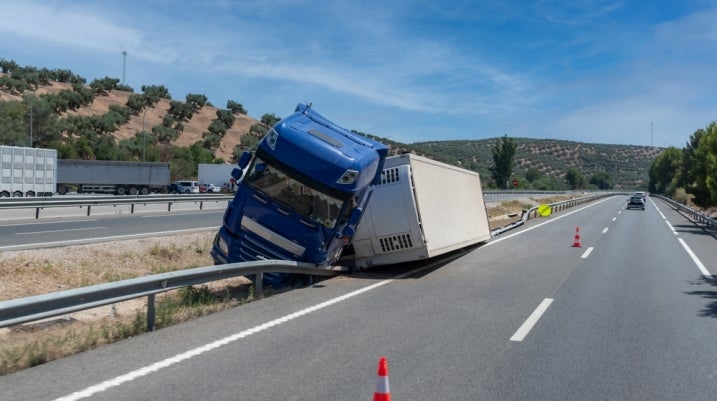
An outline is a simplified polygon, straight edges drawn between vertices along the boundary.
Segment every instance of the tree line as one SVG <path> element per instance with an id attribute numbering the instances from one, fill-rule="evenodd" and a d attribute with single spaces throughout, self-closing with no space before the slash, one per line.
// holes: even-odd
<path id="1" fill-rule="evenodd" d="M 693 203 L 702 207 L 708 207 L 717 205 L 717 122 L 712 122 L 706 128 L 695 131 L 683 149 L 672 147 L 667 148 L 654 159 L 649 170 L 649 192 L 664 195 L 680 201 L 686 201 L 689 197 Z"/>

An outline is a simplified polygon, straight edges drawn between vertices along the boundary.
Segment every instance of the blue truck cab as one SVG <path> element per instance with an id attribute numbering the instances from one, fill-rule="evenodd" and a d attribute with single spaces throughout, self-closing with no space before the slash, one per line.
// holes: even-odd
<path id="1" fill-rule="evenodd" d="M 299 104 L 293 114 L 277 122 L 262 139 L 253 153 L 243 154 L 232 174 L 238 184 L 235 196 L 226 209 L 222 226 L 215 238 L 211 253 L 216 264 L 262 260 L 289 260 L 312 263 L 319 268 L 329 267 L 338 260 L 344 247 L 351 239 L 374 186 L 379 183 L 388 148 L 384 144 L 351 132 L 333 123 L 312 109 L 310 105 Z M 272 275 L 265 274 L 265 280 L 271 284 Z"/>

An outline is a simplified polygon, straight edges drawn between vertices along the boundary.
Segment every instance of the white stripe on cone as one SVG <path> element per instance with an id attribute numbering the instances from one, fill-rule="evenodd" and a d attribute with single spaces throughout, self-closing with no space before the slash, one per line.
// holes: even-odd
<path id="1" fill-rule="evenodd" d="M 380 359 L 378 369 L 378 375 L 376 387 L 376 390 L 374 394 L 373 401 L 391 401 L 388 377 L 388 368 L 386 358 L 382 356 Z"/>

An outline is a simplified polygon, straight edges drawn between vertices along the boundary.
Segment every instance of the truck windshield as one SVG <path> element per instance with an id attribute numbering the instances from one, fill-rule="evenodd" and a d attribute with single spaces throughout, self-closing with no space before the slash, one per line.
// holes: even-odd
<path id="1" fill-rule="evenodd" d="M 334 228 L 342 210 L 343 201 L 333 197 L 310 186 L 292 177 L 257 157 L 254 162 L 250 171 L 243 181 L 248 186 L 265 194 L 280 203 L 291 209 L 296 213 L 328 228 Z"/>

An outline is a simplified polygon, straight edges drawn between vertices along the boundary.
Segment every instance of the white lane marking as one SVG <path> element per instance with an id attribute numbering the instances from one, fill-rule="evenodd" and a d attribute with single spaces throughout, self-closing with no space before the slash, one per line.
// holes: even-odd
<path id="1" fill-rule="evenodd" d="M 711 274 L 696 255 L 691 249 L 685 242 L 682 238 L 678 238 L 678 240 L 691 258 L 700 271 L 704 277 L 711 280 L 713 277 Z"/>
<path id="2" fill-rule="evenodd" d="M 206 227 L 204 228 L 200 228 L 181 230 L 163 231 L 159 232 L 134 234 L 102 237 L 98 237 L 87 239 L 68 240 L 62 241 L 46 242 L 31 244 L 25 244 L 5 246 L 0 246 L 0 251 L 8 251 L 18 249 L 31 249 L 40 246 L 51 247 L 71 245 L 82 244 L 93 242 L 100 242 L 138 238 L 172 235 L 173 234 L 188 233 L 212 230 L 216 229 L 216 227 Z"/>
<path id="3" fill-rule="evenodd" d="M 602 230 L 602 234 L 604 234 L 608 232 L 609 228 L 607 227 Z"/>
<path id="4" fill-rule="evenodd" d="M 224 209 L 220 210 L 205 210 L 193 212 L 173 212 L 169 213 L 163 212 L 163 214 L 145 215 L 141 215 L 138 217 L 145 218 L 161 218 L 169 216 L 188 216 L 192 215 L 211 214 L 215 214 L 224 213 Z"/>
<path id="5" fill-rule="evenodd" d="M 541 303 L 515 333 L 509 340 L 519 342 L 524 340 L 524 339 L 544 313 L 553 301 L 553 299 L 549 298 L 545 298 Z"/>
<path id="6" fill-rule="evenodd" d="M 96 221 L 99 219 L 87 219 L 85 220 L 74 220 L 52 221 L 40 221 L 28 223 L 18 223 L 4 224 L 0 224 L 0 227 L 21 226 L 41 225 L 48 224 L 70 223 L 79 222 L 85 222 Z"/>
<path id="7" fill-rule="evenodd" d="M 51 230 L 41 231 L 31 232 L 15 233 L 15 235 L 30 235 L 34 234 L 55 233 L 60 232 L 79 231 L 90 230 L 103 229 L 107 227 L 87 227 L 85 228 L 66 229 L 58 230 Z"/>
<path id="8" fill-rule="evenodd" d="M 660 216 L 665 220 L 667 219 L 665 215 L 662 212 L 657 206 L 657 205 L 654 204 L 654 201 L 653 204 L 657 210 Z"/>
<path id="9" fill-rule="evenodd" d="M 425 266 L 399 275 L 393 278 L 381 281 L 368 286 L 318 304 L 278 318 L 254 327 L 195 348 L 166 359 L 124 374 L 65 396 L 55 399 L 55 401 L 74 401 L 89 397 L 114 387 L 118 386 L 162 369 L 187 360 L 205 353 L 266 330 L 283 323 L 290 321 L 372 290 L 425 269 Z"/>
<path id="10" fill-rule="evenodd" d="M 617 219 L 617 217 L 613 217 L 612 220 L 614 223 Z"/>
<path id="11" fill-rule="evenodd" d="M 589 247 L 581 256 L 582 259 L 586 259 L 590 255 L 594 248 L 595 247 Z"/>
<path id="12" fill-rule="evenodd" d="M 495 239 L 487 243 L 484 247 L 490 246 L 494 244 L 510 238 L 527 232 L 542 226 L 543 225 L 551 223 L 575 213 L 579 212 L 583 210 L 601 203 L 612 198 L 606 198 L 601 200 L 600 200 L 573 211 L 544 222 L 509 235 Z"/>
<path id="13" fill-rule="evenodd" d="M 674 235 L 678 235 L 677 231 L 675 229 L 668 220 L 664 220 Z"/>

